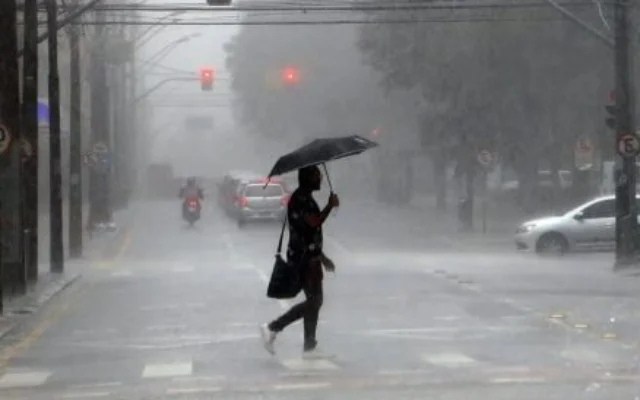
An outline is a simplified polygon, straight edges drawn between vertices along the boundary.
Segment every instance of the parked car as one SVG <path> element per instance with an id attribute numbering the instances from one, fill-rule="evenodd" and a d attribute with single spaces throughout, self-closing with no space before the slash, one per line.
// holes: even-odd
<path id="1" fill-rule="evenodd" d="M 525 222 L 518 227 L 515 236 L 516 247 L 520 250 L 533 251 L 539 253 L 551 253 L 562 254 L 569 251 L 590 250 L 612 250 L 615 246 L 615 219 L 616 215 L 615 196 L 610 195 L 596 198 L 581 205 L 561 215 L 541 218 Z M 636 202 L 640 207 L 640 196 L 636 196 Z"/>

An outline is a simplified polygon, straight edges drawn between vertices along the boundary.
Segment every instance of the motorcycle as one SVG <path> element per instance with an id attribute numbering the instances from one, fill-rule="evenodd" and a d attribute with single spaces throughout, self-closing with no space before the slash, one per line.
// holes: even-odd
<path id="1" fill-rule="evenodd" d="M 188 222 L 190 226 L 193 226 L 196 221 L 200 218 L 200 203 L 199 199 L 195 198 L 187 198 L 185 201 L 183 218 Z"/>

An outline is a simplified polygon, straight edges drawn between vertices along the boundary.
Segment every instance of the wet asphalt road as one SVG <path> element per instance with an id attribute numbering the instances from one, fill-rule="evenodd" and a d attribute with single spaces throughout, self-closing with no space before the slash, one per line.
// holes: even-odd
<path id="1" fill-rule="evenodd" d="M 640 321 L 640 279 L 613 275 L 608 254 L 587 254 L 547 260 L 515 253 L 512 249 L 457 242 L 429 224 L 428 218 L 409 210 L 392 210 L 373 205 L 345 204 L 329 221 L 325 230 L 327 251 L 339 265 L 336 276 L 326 276 L 325 299 L 319 331 L 320 345 L 336 358 L 312 362 L 301 360 L 301 324 L 294 325 L 277 339 L 277 357 L 270 357 L 261 346 L 257 326 L 280 313 L 293 302 L 267 300 L 264 294 L 279 230 L 278 224 L 250 225 L 242 229 L 209 203 L 196 229 L 187 229 L 179 219 L 179 203 L 160 202 L 134 205 L 133 219 L 112 259 L 87 264 L 83 278 L 16 333 L 0 341 L 0 397 L 4 399 L 229 399 L 537 399 L 633 399 L 640 395 L 637 362 Z"/>

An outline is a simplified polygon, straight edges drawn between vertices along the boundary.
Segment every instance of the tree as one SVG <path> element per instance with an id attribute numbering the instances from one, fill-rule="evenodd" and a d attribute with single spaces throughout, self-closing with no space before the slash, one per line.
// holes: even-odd
<path id="1" fill-rule="evenodd" d="M 530 21 L 509 22 L 516 12 L 510 9 L 494 9 L 484 15 L 491 22 L 478 22 L 477 11 L 453 9 L 445 11 L 414 11 L 402 17 L 434 21 L 429 23 L 366 25 L 360 31 L 359 47 L 367 63 L 382 74 L 380 84 L 387 90 L 417 91 L 422 95 L 424 107 L 421 111 L 423 142 L 432 155 L 436 175 L 443 175 L 447 163 L 467 164 L 465 170 L 471 173 L 475 168 L 471 158 L 477 149 L 484 148 L 498 152 L 504 164 L 512 167 L 518 172 L 524 193 L 535 191 L 535 180 L 538 168 L 567 167 L 577 133 L 597 134 L 600 128 L 584 116 L 592 114 L 601 94 L 601 77 L 609 58 L 602 58 L 608 50 L 563 19 L 548 19 L 550 10 L 542 9 L 527 13 Z M 442 207 L 445 189 L 442 179 L 437 193 Z M 379 13 L 370 17 L 374 20 L 389 19 L 389 14 Z M 522 199 L 534 199 L 533 195 Z M 393 16 L 400 18 L 395 10 Z"/>

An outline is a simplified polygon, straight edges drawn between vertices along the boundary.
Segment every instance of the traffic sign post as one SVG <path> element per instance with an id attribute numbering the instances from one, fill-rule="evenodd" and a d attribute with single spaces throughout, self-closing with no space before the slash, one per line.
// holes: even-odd
<path id="1" fill-rule="evenodd" d="M 493 164 L 494 158 L 493 153 L 487 150 L 480 150 L 482 151 L 478 152 L 477 159 L 480 164 L 485 167 L 489 167 Z"/>
<path id="2" fill-rule="evenodd" d="M 617 151 L 620 156 L 625 157 L 633 157 L 637 156 L 640 152 L 640 139 L 637 134 L 630 133 L 626 133 L 621 135 L 617 139 Z"/>
<path id="3" fill-rule="evenodd" d="M 12 136 L 8 128 L 4 125 L 0 125 L 0 155 L 5 154 L 10 147 L 10 145 L 12 140 Z"/>
<path id="4" fill-rule="evenodd" d="M 485 234 L 487 230 L 487 215 L 488 193 L 488 172 L 489 168 L 493 165 L 494 161 L 494 157 L 493 153 L 487 150 L 482 150 L 478 152 L 477 161 L 483 166 L 482 175 L 482 186 L 483 190 L 482 201 L 482 230 Z"/>
<path id="5" fill-rule="evenodd" d="M 594 161 L 595 147 L 591 139 L 584 137 L 580 137 L 582 138 L 577 139 L 574 150 L 574 162 L 576 167 L 580 170 L 585 170 L 590 169 L 593 165 Z"/>

